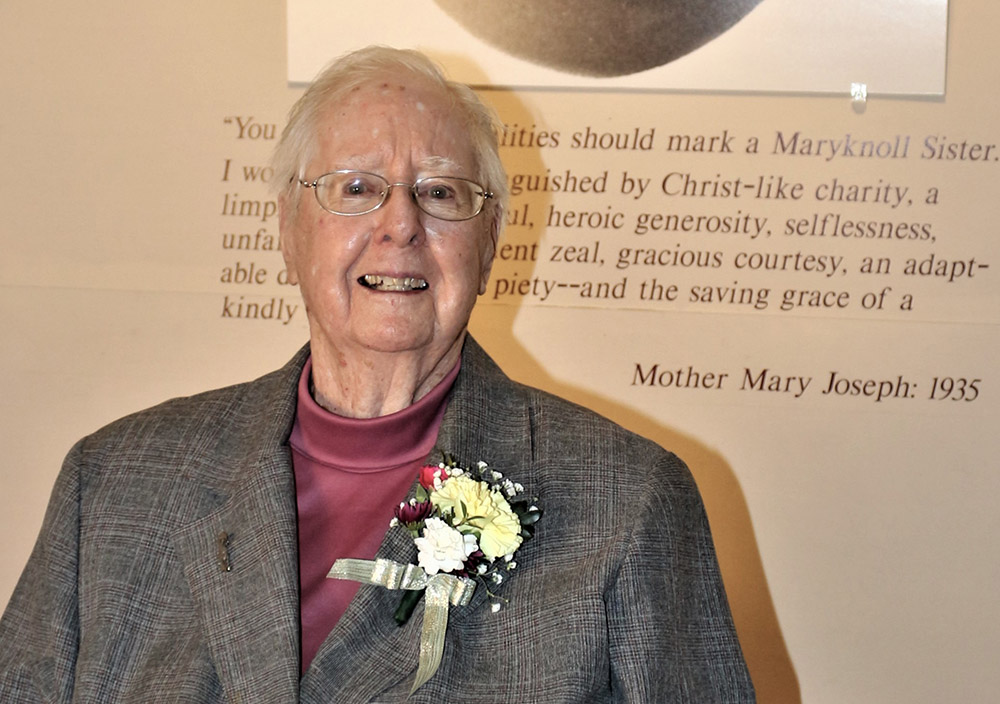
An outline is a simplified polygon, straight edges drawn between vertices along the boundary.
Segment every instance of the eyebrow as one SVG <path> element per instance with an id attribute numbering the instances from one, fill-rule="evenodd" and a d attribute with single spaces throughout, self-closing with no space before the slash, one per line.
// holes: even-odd
<path id="1" fill-rule="evenodd" d="M 435 155 L 420 160 L 417 164 L 418 171 L 425 173 L 429 172 L 433 175 L 459 175 L 464 171 L 458 162 L 447 157 Z M 368 155 L 358 155 L 338 160 L 336 170 L 358 170 L 377 173 L 377 169 L 368 161 Z"/>
<path id="2" fill-rule="evenodd" d="M 420 161 L 419 165 L 422 170 L 431 170 L 435 169 L 440 170 L 462 171 L 458 163 L 453 160 L 446 157 L 438 156 L 431 156 Z"/>

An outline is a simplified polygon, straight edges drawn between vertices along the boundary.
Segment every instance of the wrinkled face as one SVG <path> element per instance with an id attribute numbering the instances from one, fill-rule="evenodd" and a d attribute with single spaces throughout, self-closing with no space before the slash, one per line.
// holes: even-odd
<path id="1" fill-rule="evenodd" d="M 370 351 L 423 353 L 433 362 L 454 346 L 464 332 L 477 295 L 484 292 L 495 248 L 489 203 L 477 217 L 461 222 L 441 221 L 420 211 L 405 188 L 395 187 L 380 209 L 358 216 L 336 215 L 321 209 L 310 189 L 297 188 L 290 202 L 281 202 L 282 247 L 291 281 L 298 282 L 307 308 L 314 351 L 321 346 L 341 358 Z M 315 156 L 305 169 L 303 180 L 309 182 L 326 173 L 347 168 L 379 174 L 391 183 L 410 183 L 427 176 L 457 176 L 477 180 L 473 148 L 459 114 L 450 109 L 440 92 L 417 77 L 389 78 L 366 83 L 322 114 Z"/>

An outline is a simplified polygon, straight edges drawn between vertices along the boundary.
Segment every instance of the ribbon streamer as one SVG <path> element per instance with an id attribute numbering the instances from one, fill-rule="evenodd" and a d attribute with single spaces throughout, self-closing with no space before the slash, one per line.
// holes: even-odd
<path id="1" fill-rule="evenodd" d="M 443 573 L 428 575 L 417 565 L 400 563 L 386 559 L 366 560 L 344 558 L 336 561 L 328 574 L 327 578 L 344 579 L 382 586 L 388 589 L 425 590 L 425 606 L 419 652 L 419 665 L 414 683 L 410 691 L 410 695 L 431 678 L 439 667 L 443 652 L 449 605 L 464 606 L 470 602 L 477 584 L 471 579 Z"/>

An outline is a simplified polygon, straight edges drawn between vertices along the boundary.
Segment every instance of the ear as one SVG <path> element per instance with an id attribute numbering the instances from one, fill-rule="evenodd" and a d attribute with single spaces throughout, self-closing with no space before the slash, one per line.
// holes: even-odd
<path id="1" fill-rule="evenodd" d="M 279 224 L 279 242 L 286 269 L 289 284 L 296 285 L 300 282 L 297 271 L 297 230 L 296 226 L 297 218 L 297 204 L 290 202 L 290 198 L 287 193 L 281 193 L 278 198 Z"/>
<path id="2" fill-rule="evenodd" d="M 488 230 L 484 237 L 484 242 L 480 257 L 481 265 L 479 295 L 485 294 L 493 263 L 496 253 L 502 220 L 502 209 L 498 207 L 494 209 L 488 225 Z"/>

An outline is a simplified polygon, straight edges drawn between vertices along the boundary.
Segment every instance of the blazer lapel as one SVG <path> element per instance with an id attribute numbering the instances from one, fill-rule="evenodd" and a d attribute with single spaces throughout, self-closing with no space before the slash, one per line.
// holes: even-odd
<path id="1" fill-rule="evenodd" d="M 298 701 L 299 669 L 299 618 L 297 525 L 294 480 L 287 440 L 294 414 L 296 382 L 308 350 L 303 350 L 290 364 L 253 389 L 252 395 L 236 408 L 237 417 L 218 419 L 235 427 L 226 437 L 227 447 L 217 452 L 217 466 L 198 469 L 201 478 L 218 507 L 181 528 L 173 536 L 217 672 L 229 701 L 290 703 Z"/>
<path id="2" fill-rule="evenodd" d="M 454 404 L 450 404 L 439 434 L 438 446 L 462 463 L 471 464 L 482 461 L 511 479 L 524 485 L 528 495 L 534 494 L 534 439 L 530 411 L 517 387 L 470 336 L 465 343 L 462 372 L 456 381 Z M 468 606 L 450 609 L 449 628 L 458 627 L 470 616 L 486 606 L 488 594 L 480 584 Z M 497 592 L 502 592 L 503 586 L 492 588 Z M 443 660 L 441 670 L 446 668 Z"/>

